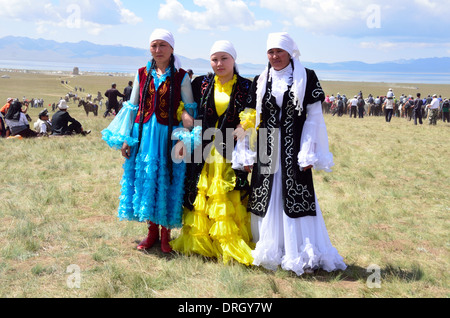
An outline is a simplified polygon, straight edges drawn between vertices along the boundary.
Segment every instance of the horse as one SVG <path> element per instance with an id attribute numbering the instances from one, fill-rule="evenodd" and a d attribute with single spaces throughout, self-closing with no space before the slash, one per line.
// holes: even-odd
<path id="1" fill-rule="evenodd" d="M 332 104 L 331 102 L 324 101 L 322 104 L 322 109 L 323 113 L 327 114 L 330 113 L 331 108 Z"/>
<path id="2" fill-rule="evenodd" d="M 85 111 L 88 117 L 90 112 L 94 113 L 94 116 L 98 116 L 98 105 L 94 104 L 93 103 L 82 100 L 80 100 L 78 107 L 84 106 Z"/>
<path id="3" fill-rule="evenodd" d="M 104 98 L 99 91 L 96 98 L 94 98 L 94 102 L 99 102 L 103 100 Z"/>

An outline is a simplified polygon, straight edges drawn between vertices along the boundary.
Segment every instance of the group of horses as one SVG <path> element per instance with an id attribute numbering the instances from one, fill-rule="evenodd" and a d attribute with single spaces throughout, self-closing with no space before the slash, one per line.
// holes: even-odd
<path id="1" fill-rule="evenodd" d="M 370 103 L 368 98 L 364 99 L 365 104 L 364 107 L 364 114 L 367 116 L 384 116 L 384 108 L 383 103 L 385 98 L 383 95 L 381 98 L 381 104 Z M 394 103 L 394 114 L 399 117 L 412 118 L 412 107 L 407 107 L 408 98 L 406 98 L 402 101 L 398 100 Z M 337 98 L 335 101 L 331 102 L 324 101 L 322 104 L 322 109 L 324 114 L 337 113 L 338 102 Z M 344 101 L 343 114 L 350 114 L 351 104 L 349 99 L 346 103 Z"/>
<path id="2" fill-rule="evenodd" d="M 91 113 L 95 114 L 94 115 L 94 116 L 98 116 L 99 107 L 97 103 L 104 99 L 100 92 L 98 92 L 97 96 L 92 102 L 92 96 L 93 95 L 89 94 L 86 96 L 86 100 L 83 98 L 76 95 L 71 92 L 68 92 L 64 98 L 65 101 L 68 102 L 71 100 L 75 103 L 78 102 L 78 107 L 82 107 L 83 106 L 87 116 Z"/>

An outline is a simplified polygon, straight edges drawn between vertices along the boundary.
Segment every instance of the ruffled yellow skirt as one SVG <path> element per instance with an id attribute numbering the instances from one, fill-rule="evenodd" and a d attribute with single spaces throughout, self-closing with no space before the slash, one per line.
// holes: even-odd
<path id="1" fill-rule="evenodd" d="M 179 237 L 169 243 L 175 251 L 189 255 L 194 253 L 213 258 L 222 259 L 225 264 L 233 259 L 245 265 L 250 265 L 254 262 L 250 251 L 255 247 L 252 241 L 250 222 L 250 215 L 241 201 L 241 191 L 234 190 L 236 179 L 234 171 L 231 167 L 231 163 L 226 163 L 225 159 L 217 153 L 213 147 L 199 179 L 197 196 L 194 205 L 194 211 L 184 208 L 184 224 Z"/>

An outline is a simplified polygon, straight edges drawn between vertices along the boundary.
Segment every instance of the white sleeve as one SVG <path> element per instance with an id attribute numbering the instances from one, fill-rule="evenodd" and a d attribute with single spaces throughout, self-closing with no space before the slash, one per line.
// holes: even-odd
<path id="1" fill-rule="evenodd" d="M 191 82 L 189 75 L 190 74 L 186 74 L 182 82 L 181 89 L 181 97 L 184 104 L 191 104 L 195 103 L 193 95 L 192 87 Z"/>
<path id="2" fill-rule="evenodd" d="M 301 139 L 300 150 L 298 157 L 298 163 L 301 168 L 312 165 L 315 170 L 323 170 L 330 172 L 333 165 L 334 167 L 333 156 L 329 149 L 328 135 L 323 115 L 321 102 L 320 101 L 307 107 L 307 118 L 304 125 Z"/>
<path id="3" fill-rule="evenodd" d="M 42 125 L 41 123 L 40 132 L 45 134 L 46 132 L 47 134 L 47 126 L 44 122 Z"/>
<path id="4" fill-rule="evenodd" d="M 184 104 L 184 108 L 189 114 L 191 117 L 196 118 L 198 114 L 198 107 L 194 99 L 193 94 L 192 86 L 189 74 L 186 73 L 181 85 L 181 97 L 182 101 Z"/>
<path id="5" fill-rule="evenodd" d="M 247 135 L 243 140 L 238 139 L 237 143 L 232 155 L 232 168 L 236 170 L 244 170 L 244 168 L 249 166 L 253 166 L 256 161 L 257 153 L 251 150 L 249 145 L 250 141 L 249 140 L 250 136 Z"/>
<path id="6" fill-rule="evenodd" d="M 137 72 L 134 82 L 132 91 L 129 102 L 130 103 L 133 105 L 139 105 L 140 93 L 139 77 L 139 73 Z"/>

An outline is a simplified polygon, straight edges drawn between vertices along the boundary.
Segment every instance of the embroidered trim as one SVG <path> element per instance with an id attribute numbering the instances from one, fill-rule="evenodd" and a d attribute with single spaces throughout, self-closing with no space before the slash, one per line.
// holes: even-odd
<path id="1" fill-rule="evenodd" d="M 289 100 L 285 109 L 286 113 L 285 119 L 283 125 L 284 129 L 283 130 L 284 134 L 283 138 L 285 150 L 284 153 L 285 160 L 283 169 L 286 169 L 286 173 L 284 173 L 285 181 L 285 188 L 287 189 L 285 197 L 285 207 L 288 209 L 287 214 L 310 213 L 316 211 L 315 203 L 309 204 L 306 198 L 310 198 L 314 196 L 308 191 L 307 185 L 303 185 L 296 182 L 294 178 L 295 175 L 294 168 L 298 168 L 295 161 L 296 157 L 293 156 L 294 150 L 294 121 L 296 108 L 293 102 L 294 97 L 291 91 L 289 95 Z M 295 199 L 301 196 L 301 202 L 299 202 Z"/>

